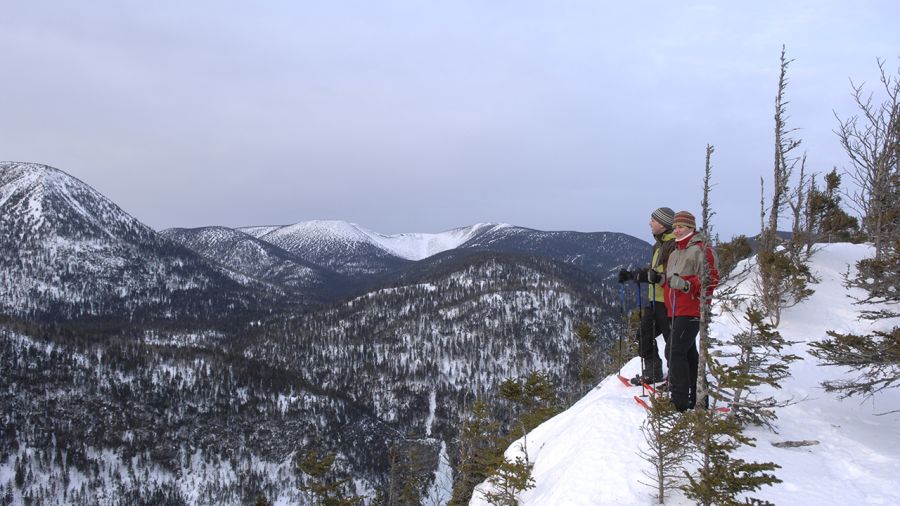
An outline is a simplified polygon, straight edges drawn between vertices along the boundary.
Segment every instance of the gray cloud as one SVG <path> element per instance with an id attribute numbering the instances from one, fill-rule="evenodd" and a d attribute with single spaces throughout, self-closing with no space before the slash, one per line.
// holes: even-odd
<path id="1" fill-rule="evenodd" d="M 895 64 L 900 41 L 895 25 L 900 6 L 886 0 L 855 5 L 839 1 L 754 2 L 752 7 L 720 7 L 718 2 L 664 3 L 611 6 L 595 2 L 279 2 L 254 5 L 238 2 L 92 2 L 90 8 L 65 2 L 21 2 L 5 7 L 0 33 L 4 79 L 0 80 L 0 158 L 48 163 L 83 179 L 152 227 L 289 223 L 311 219 L 345 219 L 384 233 L 440 230 L 483 221 L 501 221 L 543 229 L 612 230 L 645 235 L 648 212 L 659 204 L 698 211 L 705 144 L 714 144 L 716 228 L 723 236 L 753 232 L 758 225 L 759 177 L 771 174 L 773 103 L 781 44 L 796 61 L 790 66 L 789 113 L 816 172 L 846 163 L 833 134 L 833 110 L 851 115 L 848 77 L 875 82 L 877 56 Z"/>

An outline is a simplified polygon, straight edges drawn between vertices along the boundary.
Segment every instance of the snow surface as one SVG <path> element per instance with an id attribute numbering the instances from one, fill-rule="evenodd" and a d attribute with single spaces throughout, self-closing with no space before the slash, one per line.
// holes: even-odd
<path id="1" fill-rule="evenodd" d="M 897 319 L 876 324 L 858 319 L 859 307 L 848 296 L 862 294 L 843 287 L 843 276 L 860 259 L 872 255 L 872 248 L 864 245 L 832 244 L 822 246 L 813 256 L 811 269 L 820 282 L 811 286 L 816 292 L 807 300 L 783 311 L 779 330 L 786 339 L 798 342 L 789 351 L 804 358 L 791 366 L 792 376 L 782 383 L 783 389 L 774 393 L 781 399 L 794 399 L 795 404 L 777 410 L 776 433 L 762 428 L 751 428 L 746 432 L 756 440 L 756 446 L 742 448 L 735 456 L 751 461 L 774 462 L 782 467 L 774 473 L 784 482 L 761 490 L 750 495 L 780 504 L 900 504 L 897 470 L 900 466 L 900 388 L 880 392 L 870 399 L 852 398 L 841 400 L 838 395 L 825 392 L 820 383 L 846 372 L 837 367 L 822 367 L 807 353 L 807 342 L 825 338 L 827 329 L 865 333 L 874 328 L 886 329 L 900 323 Z M 509 448 L 505 455 L 512 460 L 526 449 L 533 468 L 535 487 L 519 494 L 521 505 L 656 505 L 655 490 L 641 483 L 650 481 L 643 475 L 650 465 L 639 457 L 638 450 L 647 447 L 639 428 L 647 413 L 632 400 L 641 389 L 625 387 L 611 375 L 569 409 L 544 423 Z M 737 319 L 719 309 L 711 327 L 712 336 L 724 339 L 739 332 Z M 771 443 L 813 439 L 821 444 L 796 448 L 777 448 Z M 683 505 L 692 503 L 676 490 L 666 497 L 666 504 Z M 752 275 L 737 281 L 738 291 L 751 294 L 754 287 Z M 637 357 L 624 366 L 622 375 L 633 376 L 640 370 Z M 490 485 L 484 483 L 477 488 L 470 505 L 486 505 L 481 492 Z"/>

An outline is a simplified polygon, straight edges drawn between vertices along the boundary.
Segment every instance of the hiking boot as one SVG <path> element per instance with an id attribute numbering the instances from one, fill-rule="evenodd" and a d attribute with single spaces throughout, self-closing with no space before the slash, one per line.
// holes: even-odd
<path id="1" fill-rule="evenodd" d="M 655 384 L 660 382 L 664 380 L 664 374 L 663 376 L 662 366 L 660 361 L 654 361 L 653 365 L 649 367 L 645 368 L 642 374 L 643 381 L 648 384 Z"/>

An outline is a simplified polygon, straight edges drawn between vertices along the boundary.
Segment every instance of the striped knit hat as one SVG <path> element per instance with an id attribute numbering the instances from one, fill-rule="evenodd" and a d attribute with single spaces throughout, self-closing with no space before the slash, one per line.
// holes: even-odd
<path id="1" fill-rule="evenodd" d="M 677 226 L 688 227 L 686 228 L 696 229 L 696 221 L 694 215 L 687 211 L 680 211 L 674 215 L 673 223 L 673 227 Z"/>
<path id="2" fill-rule="evenodd" d="M 651 218 L 667 229 L 671 229 L 673 226 L 674 211 L 667 207 L 660 207 L 651 213 Z"/>

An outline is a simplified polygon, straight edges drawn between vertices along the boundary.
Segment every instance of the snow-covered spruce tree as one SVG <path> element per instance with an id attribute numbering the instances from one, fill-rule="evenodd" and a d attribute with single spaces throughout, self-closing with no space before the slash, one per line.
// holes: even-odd
<path id="1" fill-rule="evenodd" d="M 674 405 L 663 397 L 650 396 L 650 410 L 641 427 L 647 445 L 646 449 L 641 449 L 639 455 L 650 464 L 650 468 L 644 470 L 644 475 L 650 480 L 645 484 L 656 489 L 658 504 L 664 504 L 666 493 L 684 482 L 683 468 L 690 459 L 692 447 L 690 437 L 684 417 L 674 409 Z"/>
<path id="2" fill-rule="evenodd" d="M 753 439 L 743 434 L 741 426 L 737 420 L 731 417 L 718 415 L 709 410 L 693 410 L 684 413 L 696 454 L 697 470 L 692 474 L 685 471 L 686 484 L 681 487 L 688 498 L 703 506 L 715 504 L 719 506 L 728 506 L 742 504 L 771 504 L 757 499 L 741 499 L 741 495 L 758 490 L 763 486 L 782 482 L 770 472 L 781 467 L 773 463 L 748 462 L 732 457 L 734 451 L 744 445 L 755 446 Z"/>
<path id="3" fill-rule="evenodd" d="M 792 60 L 786 59 L 786 51 L 783 46 L 780 59 L 780 71 L 775 103 L 775 149 L 773 179 L 773 191 L 767 219 L 765 215 L 764 198 L 761 212 L 762 222 L 757 260 L 759 269 L 758 276 L 758 294 L 765 313 L 771 318 L 776 327 L 779 323 L 782 309 L 798 303 L 813 293 L 806 287 L 810 277 L 809 268 L 787 249 L 779 246 L 778 229 L 781 213 L 789 203 L 789 183 L 794 168 L 800 160 L 791 153 L 799 146 L 801 141 L 791 137 L 792 130 L 786 127 L 786 106 L 785 93 L 787 85 L 787 69 Z"/>
<path id="4" fill-rule="evenodd" d="M 518 456 L 512 461 L 504 458 L 494 473 L 488 480 L 493 488 L 483 494 L 486 501 L 492 505 L 503 506 L 518 506 L 517 493 L 534 488 L 535 484 L 531 474 L 533 466 L 528 457 L 527 446 L 524 436 L 521 449 L 524 456 Z"/>
<path id="5" fill-rule="evenodd" d="M 757 388 L 764 385 L 779 389 L 781 381 L 790 376 L 789 365 L 801 357 L 791 354 L 785 354 L 784 349 L 792 343 L 783 338 L 766 319 L 758 308 L 751 306 L 746 309 L 744 318 L 748 328 L 734 336 L 729 343 L 719 343 L 710 362 L 711 371 L 716 380 L 711 397 L 722 401 L 731 408 L 730 416 L 735 418 L 740 424 L 745 426 L 749 423 L 766 426 L 773 430 L 772 422 L 777 418 L 774 408 L 786 406 L 789 401 L 779 401 L 773 396 L 761 396 Z"/>

